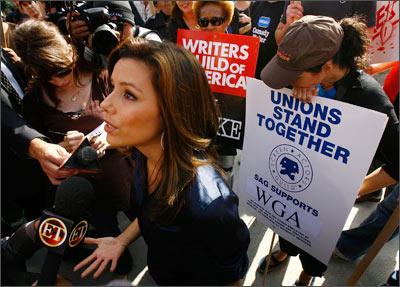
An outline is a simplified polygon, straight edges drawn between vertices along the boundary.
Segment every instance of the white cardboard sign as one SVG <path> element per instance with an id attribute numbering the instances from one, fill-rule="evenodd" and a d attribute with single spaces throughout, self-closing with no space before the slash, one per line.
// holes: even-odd
<path id="1" fill-rule="evenodd" d="M 274 90 L 266 86 L 262 81 L 247 78 L 246 119 L 245 136 L 239 176 L 239 194 L 242 204 L 261 221 L 281 236 L 307 252 L 325 264 L 327 264 L 356 197 L 360 185 L 372 160 L 387 122 L 387 115 L 331 99 L 315 97 L 310 104 L 294 99 L 288 89 Z"/>

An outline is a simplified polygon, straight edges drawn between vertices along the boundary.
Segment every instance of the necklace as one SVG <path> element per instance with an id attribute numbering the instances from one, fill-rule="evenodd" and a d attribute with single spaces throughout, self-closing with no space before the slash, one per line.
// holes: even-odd
<path id="1" fill-rule="evenodd" d="M 76 102 L 77 100 L 77 95 L 73 95 L 71 98 L 72 103 L 73 102 Z"/>

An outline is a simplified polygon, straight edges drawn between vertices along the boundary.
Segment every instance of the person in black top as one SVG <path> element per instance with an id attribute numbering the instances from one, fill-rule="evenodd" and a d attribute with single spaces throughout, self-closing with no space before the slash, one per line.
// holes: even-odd
<path id="1" fill-rule="evenodd" d="M 148 19 L 145 25 L 145 28 L 147 28 L 151 30 L 157 31 L 161 38 L 164 39 L 167 37 L 167 27 L 172 11 L 172 3 L 168 1 L 163 0 L 161 1 L 152 1 L 154 2 L 154 6 L 156 10 L 156 14 L 152 17 Z"/>
<path id="2" fill-rule="evenodd" d="M 283 1 L 257 1 L 252 3 L 250 8 L 251 26 L 252 35 L 260 38 L 260 43 L 255 78 L 260 79 L 260 74 L 262 69 L 272 58 L 276 54 L 277 46 L 274 35 L 276 29 L 278 25 L 283 11 L 284 3 Z"/>
<path id="3" fill-rule="evenodd" d="M 192 9 L 192 1 L 176 1 L 173 6 L 170 21 L 167 28 L 167 34 L 166 39 L 172 42 L 176 43 L 177 37 L 177 29 L 195 30 L 199 29 L 195 15 Z"/>
<path id="4" fill-rule="evenodd" d="M 239 283 L 246 273 L 248 265 L 247 251 L 249 243 L 249 231 L 238 215 L 238 198 L 227 186 L 215 162 L 215 139 L 218 129 L 218 114 L 214 98 L 210 90 L 205 73 L 198 61 L 190 52 L 171 43 L 160 43 L 137 38 L 126 42 L 110 56 L 109 70 L 114 87 L 113 92 L 102 102 L 108 142 L 113 146 L 130 150 L 135 162 L 134 182 L 131 199 L 132 205 L 131 217 L 137 217 L 119 237 L 86 238 L 85 243 L 98 245 L 93 254 L 74 267 L 74 271 L 86 266 L 83 277 L 93 272 L 96 279 L 110 263 L 113 271 L 120 256 L 129 244 L 142 235 L 148 246 L 147 261 L 150 273 L 158 285 L 223 285 Z"/>
<path id="5" fill-rule="evenodd" d="M 1 163 L 3 167 L 1 171 L 2 225 L 2 236 L 9 235 L 25 221 L 38 217 L 45 204 L 46 193 L 44 186 L 45 179 L 42 172 L 44 172 L 52 183 L 58 184 L 61 178 L 72 176 L 71 172 L 58 169 L 59 165 L 70 155 L 62 146 L 50 143 L 47 137 L 30 126 L 22 116 L 22 101 L 26 84 L 25 74 L 19 69 L 18 58 L 11 49 L 2 48 L 1 59 L 1 143 Z M 15 180 L 16 176 L 21 176 L 22 180 Z"/>
<path id="6" fill-rule="evenodd" d="M 276 41 L 278 44 L 281 42 L 282 38 L 290 24 L 294 21 L 306 15 L 315 15 L 328 16 L 338 20 L 342 19 L 346 17 L 351 17 L 356 15 L 363 18 L 366 22 L 368 29 L 367 31 L 370 38 L 372 37 L 374 28 L 376 21 L 376 1 L 286 1 L 284 11 L 283 11 L 281 20 L 276 30 L 275 35 Z"/>
<path id="7" fill-rule="evenodd" d="M 367 67 L 366 53 L 369 42 L 366 25 L 358 17 L 344 18 L 339 23 L 329 16 L 305 16 L 291 24 L 278 48 L 277 54 L 264 68 L 261 73 L 262 80 L 269 86 L 275 89 L 283 88 L 290 84 L 294 87 L 292 95 L 306 101 L 318 93 L 317 87 L 319 83 L 324 90 L 330 90 L 334 92 L 334 99 L 384 113 L 388 116 L 388 122 L 377 150 L 375 157 L 382 161 L 383 165 L 367 176 L 359 190 L 359 194 L 385 187 L 398 182 L 399 166 L 399 122 L 393 106 L 377 81 L 360 69 Z M 313 276 L 321 276 L 327 267 L 309 254 L 280 237 L 280 244 L 281 250 L 273 254 L 273 267 L 284 261 L 287 257 L 299 254 L 304 269 L 297 283 L 307 285 Z M 260 266 L 261 272 L 265 267 L 265 259 Z"/>

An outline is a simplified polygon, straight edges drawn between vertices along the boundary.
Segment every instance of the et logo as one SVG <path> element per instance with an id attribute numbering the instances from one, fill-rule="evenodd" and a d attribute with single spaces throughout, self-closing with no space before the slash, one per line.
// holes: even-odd
<path id="1" fill-rule="evenodd" d="M 77 224 L 70 234 L 68 243 L 70 247 L 74 247 L 80 243 L 83 239 L 85 236 L 86 232 L 88 228 L 88 224 L 86 220 L 83 220 Z"/>
<path id="2" fill-rule="evenodd" d="M 269 159 L 269 166 L 272 177 L 279 186 L 285 190 L 291 192 L 300 192 L 306 189 L 311 183 L 313 176 L 313 172 L 311 164 L 305 154 L 295 147 L 289 145 L 283 144 L 274 148 L 271 153 Z"/>
<path id="3" fill-rule="evenodd" d="M 52 217 L 46 219 L 40 224 L 39 229 L 39 236 L 42 242 L 46 245 L 50 247 L 56 247 L 62 245 L 66 239 L 67 235 L 67 230 L 66 226 L 60 219 Z"/>

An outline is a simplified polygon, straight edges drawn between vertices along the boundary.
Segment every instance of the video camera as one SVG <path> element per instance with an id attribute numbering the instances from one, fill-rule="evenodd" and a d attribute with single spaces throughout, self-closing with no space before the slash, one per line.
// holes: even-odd
<path id="1" fill-rule="evenodd" d="M 83 6 L 70 5 L 67 9 L 49 15 L 49 20 L 57 25 L 62 33 L 68 34 L 66 22 L 68 13 L 75 11 L 79 12 L 79 15 L 73 17 L 72 21 L 80 20 L 85 21 L 92 35 L 92 50 L 96 53 L 106 55 L 108 55 L 114 47 L 116 47 L 119 41 L 118 31 L 122 31 L 123 25 L 121 18 L 115 15 L 110 15 L 109 9 L 107 6 L 90 8 L 82 8 Z"/>
<path id="2" fill-rule="evenodd" d="M 73 20 L 81 20 L 85 21 L 89 28 L 92 34 L 92 50 L 96 53 L 107 55 L 111 52 L 112 49 L 118 45 L 119 41 L 119 36 L 117 31 L 122 31 L 123 24 L 121 20 L 116 17 L 111 17 L 109 13 L 108 7 L 97 7 L 93 8 L 85 9 L 78 11 L 81 14 Z"/>

